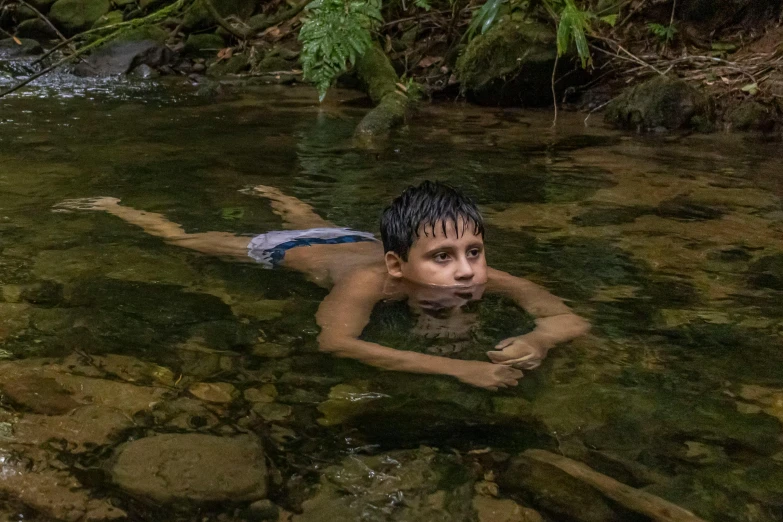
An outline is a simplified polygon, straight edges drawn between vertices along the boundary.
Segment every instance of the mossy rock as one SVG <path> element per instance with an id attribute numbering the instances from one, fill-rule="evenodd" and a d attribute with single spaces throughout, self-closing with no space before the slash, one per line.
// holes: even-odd
<path id="1" fill-rule="evenodd" d="M 221 76 L 233 74 L 238 74 L 249 67 L 249 61 L 247 56 L 242 54 L 233 56 L 227 60 L 213 62 L 209 67 L 207 71 L 208 75 L 213 76 Z"/>
<path id="2" fill-rule="evenodd" d="M 41 53 L 42 49 L 39 43 L 34 40 L 25 38 L 20 39 L 21 45 L 11 38 L 0 40 L 0 60 L 12 60 L 36 55 Z"/>
<path id="3" fill-rule="evenodd" d="M 97 20 L 110 11 L 110 4 L 109 0 L 58 0 L 52 5 L 49 16 L 53 23 L 66 33 L 72 35 L 91 28 Z"/>
<path id="4" fill-rule="evenodd" d="M 474 102 L 489 105 L 512 105 L 545 106 L 552 103 L 551 76 L 557 55 L 556 34 L 550 25 L 533 22 L 505 19 L 493 27 L 485 34 L 474 38 L 457 61 L 455 71 L 463 91 Z"/>
<path id="5" fill-rule="evenodd" d="M 657 76 L 653 79 L 629 88 L 607 106 L 605 120 L 614 126 L 620 128 L 639 131 L 693 129 L 703 132 L 712 131 L 713 111 L 711 100 L 705 95 L 681 80 L 668 78 L 663 76 Z"/>
<path id="6" fill-rule="evenodd" d="M 134 28 L 122 33 L 115 41 L 124 42 L 132 42 L 150 40 L 160 44 L 165 43 L 169 36 L 168 32 L 163 28 L 156 26 L 148 25 Z"/>
<path id="7" fill-rule="evenodd" d="M 119 23 L 123 21 L 123 12 L 116 10 L 109 12 L 102 16 L 93 24 L 93 28 L 97 28 L 112 25 Z"/>
<path id="8" fill-rule="evenodd" d="M 215 55 L 217 51 L 225 46 L 225 43 L 222 37 L 214 33 L 209 33 L 205 34 L 192 34 L 188 36 L 183 50 L 185 54 L 192 55 Z"/>
<path id="9" fill-rule="evenodd" d="M 27 4 L 28 3 L 43 13 L 48 12 L 51 7 L 55 2 L 57 0 L 27 0 Z"/>
<path id="10" fill-rule="evenodd" d="M 224 17 L 231 15 L 235 16 L 243 20 L 251 16 L 256 8 L 256 0 L 211 0 L 217 11 Z M 183 19 L 183 28 L 190 30 L 205 29 L 216 24 L 204 5 L 201 0 L 197 0 L 193 5 L 186 13 Z"/>
<path id="11" fill-rule="evenodd" d="M 44 21 L 36 18 L 36 19 L 25 20 L 17 26 L 16 36 L 20 38 L 26 38 L 40 40 L 48 39 L 57 37 L 56 32 Z"/>
<path id="12" fill-rule="evenodd" d="M 727 112 L 727 118 L 732 130 L 743 131 L 754 131 L 769 132 L 775 129 L 776 119 L 771 108 L 752 100 L 747 100 Z"/>

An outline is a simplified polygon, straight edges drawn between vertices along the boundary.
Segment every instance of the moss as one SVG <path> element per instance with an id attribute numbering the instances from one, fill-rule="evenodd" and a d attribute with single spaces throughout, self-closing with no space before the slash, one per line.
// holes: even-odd
<path id="1" fill-rule="evenodd" d="M 52 5 L 49 16 L 53 23 L 67 34 L 75 34 L 81 31 L 88 29 L 102 16 L 109 12 L 110 8 L 109 0 L 58 0 Z"/>
<path id="2" fill-rule="evenodd" d="M 403 122 L 411 101 L 406 95 L 399 92 L 397 85 L 399 81 L 397 74 L 388 58 L 380 47 L 375 44 L 357 61 L 356 68 L 357 75 L 364 85 L 366 91 L 372 100 L 377 106 L 369 113 L 363 119 L 357 127 L 355 134 L 361 139 L 365 139 L 385 134 L 393 128 Z"/>
<path id="3" fill-rule="evenodd" d="M 95 28 L 102 27 L 115 24 L 123 21 L 123 13 L 120 11 L 114 10 L 116 11 L 111 11 L 102 16 L 94 23 L 92 27 Z"/>
<path id="4" fill-rule="evenodd" d="M 689 128 L 704 131 L 712 130 L 712 103 L 704 94 L 682 81 L 662 76 L 657 77 L 628 89 L 606 107 L 605 120 L 616 127 L 641 131 L 664 129 L 672 130 Z"/>
<path id="5" fill-rule="evenodd" d="M 474 100 L 481 103 L 504 104 L 520 102 L 525 105 L 546 105 L 551 103 L 551 76 L 557 53 L 555 33 L 550 26 L 532 22 L 521 22 L 505 19 L 485 34 L 474 38 L 468 45 L 456 64 L 455 72 L 463 90 Z"/>
<path id="6" fill-rule="evenodd" d="M 357 74 L 362 81 L 366 86 L 366 91 L 374 103 L 379 104 L 385 96 L 396 92 L 396 85 L 399 80 L 396 72 L 383 51 L 379 46 L 375 45 L 368 50 L 357 62 L 356 67 Z"/>
<path id="7" fill-rule="evenodd" d="M 765 132 L 773 130 L 775 126 L 775 119 L 770 108 L 762 104 L 752 100 L 742 102 L 727 113 L 727 119 L 732 129 L 740 131 L 748 131 L 753 130 Z"/>
<path id="8" fill-rule="evenodd" d="M 214 33 L 207 34 L 192 34 L 188 36 L 183 50 L 185 54 L 195 55 L 200 54 L 209 54 L 213 55 L 220 49 L 224 47 L 224 40 L 218 35 Z"/>

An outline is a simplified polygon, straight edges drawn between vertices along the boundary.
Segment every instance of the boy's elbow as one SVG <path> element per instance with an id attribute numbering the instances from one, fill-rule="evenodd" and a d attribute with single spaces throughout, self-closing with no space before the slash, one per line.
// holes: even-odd
<path id="1" fill-rule="evenodd" d="M 569 329 L 573 334 L 573 337 L 579 337 L 584 335 L 588 333 L 591 328 L 591 323 L 585 319 L 581 317 L 573 314 L 570 322 Z"/>

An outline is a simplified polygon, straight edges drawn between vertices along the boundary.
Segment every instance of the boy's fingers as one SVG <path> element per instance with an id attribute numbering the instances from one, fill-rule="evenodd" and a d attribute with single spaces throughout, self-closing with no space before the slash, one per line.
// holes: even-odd
<path id="1" fill-rule="evenodd" d="M 507 339 L 498 343 L 495 347 L 496 350 L 501 350 L 513 344 L 514 340 L 515 339 Z"/>

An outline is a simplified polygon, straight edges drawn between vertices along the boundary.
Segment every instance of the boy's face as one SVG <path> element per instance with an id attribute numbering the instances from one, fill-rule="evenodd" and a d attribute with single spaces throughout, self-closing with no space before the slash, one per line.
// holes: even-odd
<path id="1" fill-rule="evenodd" d="M 453 222 L 447 222 L 444 235 L 443 222 L 437 222 L 434 228 L 419 229 L 419 235 L 410 247 L 407 260 L 403 260 L 393 252 L 386 252 L 386 262 L 388 273 L 394 277 L 401 277 L 420 284 L 442 286 L 471 286 L 487 283 L 487 269 L 482 236 L 474 233 L 473 227 L 469 225 L 463 228 L 463 222 L 459 226 L 460 232 L 459 236 Z"/>

